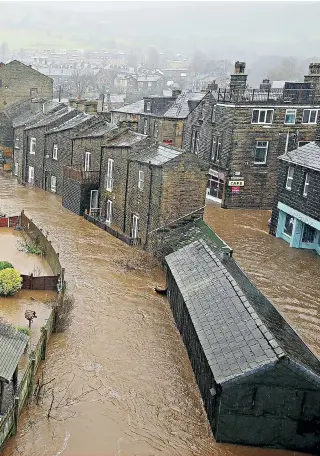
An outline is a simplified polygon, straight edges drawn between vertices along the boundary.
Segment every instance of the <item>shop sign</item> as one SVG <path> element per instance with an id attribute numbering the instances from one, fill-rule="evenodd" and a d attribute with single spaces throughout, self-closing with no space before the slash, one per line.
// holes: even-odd
<path id="1" fill-rule="evenodd" d="M 240 191 L 241 187 L 239 186 L 233 186 L 232 189 L 231 193 L 234 194 L 240 194 Z"/>
<path id="2" fill-rule="evenodd" d="M 243 187 L 244 185 L 244 180 L 229 180 L 228 185 L 232 187 Z"/>

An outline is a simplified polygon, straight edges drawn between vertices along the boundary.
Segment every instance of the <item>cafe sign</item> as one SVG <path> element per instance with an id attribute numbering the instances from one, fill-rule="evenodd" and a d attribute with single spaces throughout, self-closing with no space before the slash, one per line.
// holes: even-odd
<path id="1" fill-rule="evenodd" d="M 228 186 L 235 187 L 243 187 L 244 185 L 244 180 L 237 179 L 239 180 L 229 180 L 228 185 Z"/>

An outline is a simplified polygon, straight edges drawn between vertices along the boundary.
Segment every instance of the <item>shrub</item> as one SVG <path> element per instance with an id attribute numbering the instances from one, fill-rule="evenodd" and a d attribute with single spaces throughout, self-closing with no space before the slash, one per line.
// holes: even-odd
<path id="1" fill-rule="evenodd" d="M 0 295 L 5 296 L 12 295 L 16 292 L 20 290 L 22 286 L 22 279 L 20 275 L 19 271 L 13 268 L 8 268 L 1 271 L 0 272 Z"/>
<path id="2" fill-rule="evenodd" d="M 23 333 L 29 336 L 31 336 L 31 330 L 28 328 L 21 326 L 17 326 L 16 328 L 18 331 Z"/>
<path id="3" fill-rule="evenodd" d="M 6 261 L 0 261 L 0 271 L 8 268 L 12 268 L 13 270 L 13 265 L 10 263 Z"/>

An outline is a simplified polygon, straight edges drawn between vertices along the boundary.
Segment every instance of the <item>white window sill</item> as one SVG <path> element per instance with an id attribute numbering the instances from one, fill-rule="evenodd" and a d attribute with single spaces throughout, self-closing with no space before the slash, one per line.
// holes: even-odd
<path id="1" fill-rule="evenodd" d="M 30 152 L 32 151 L 28 152 L 32 155 L 35 155 L 35 152 Z"/>
<path id="2" fill-rule="evenodd" d="M 295 125 L 296 123 L 297 122 L 289 123 L 284 122 L 284 125 L 289 126 Z"/>
<path id="3" fill-rule="evenodd" d="M 288 191 L 291 191 L 292 188 L 290 187 L 291 188 L 286 187 L 287 192 Z"/>
<path id="4" fill-rule="evenodd" d="M 316 122 L 309 122 L 303 123 L 303 122 L 300 124 L 305 125 L 315 125 L 318 123 Z"/>
<path id="5" fill-rule="evenodd" d="M 266 160 L 265 162 L 254 162 L 254 165 L 265 165 L 266 164 Z"/>

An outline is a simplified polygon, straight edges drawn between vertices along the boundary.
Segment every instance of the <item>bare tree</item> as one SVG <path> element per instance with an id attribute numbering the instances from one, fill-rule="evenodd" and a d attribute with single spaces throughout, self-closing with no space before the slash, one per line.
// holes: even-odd
<path id="1" fill-rule="evenodd" d="M 93 71 L 89 69 L 74 69 L 71 75 L 70 82 L 70 86 L 72 94 L 80 98 L 84 96 L 88 91 L 95 83 Z"/>

